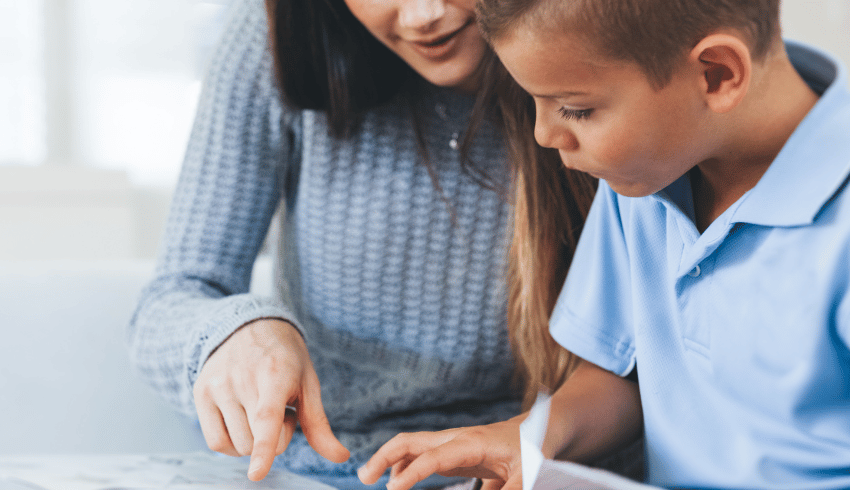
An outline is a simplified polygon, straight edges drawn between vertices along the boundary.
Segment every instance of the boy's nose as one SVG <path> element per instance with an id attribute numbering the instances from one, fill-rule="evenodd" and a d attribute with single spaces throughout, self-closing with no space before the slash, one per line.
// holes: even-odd
<path id="1" fill-rule="evenodd" d="M 426 32 L 434 27 L 435 23 L 445 15 L 445 0 L 400 0 L 399 22 L 402 27 L 413 29 Z"/>
<path id="2" fill-rule="evenodd" d="M 563 151 L 572 151 L 578 149 L 578 142 L 573 133 L 567 129 L 558 124 L 554 124 L 541 117 L 541 111 L 538 110 L 534 130 L 534 135 L 537 142 L 544 147 L 557 149 Z"/>

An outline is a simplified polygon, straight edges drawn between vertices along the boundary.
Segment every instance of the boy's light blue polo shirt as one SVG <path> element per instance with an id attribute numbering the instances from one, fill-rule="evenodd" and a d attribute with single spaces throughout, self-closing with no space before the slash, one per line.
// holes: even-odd
<path id="1" fill-rule="evenodd" d="M 694 225 L 690 184 L 687 174 L 656 195 L 639 198 L 619 197 L 602 181 L 563 291 L 551 319 L 551 332 L 556 340 L 577 355 L 623 376 L 637 364 L 644 413 L 649 482 L 664 487 L 805 489 L 850 487 L 850 211 L 850 191 L 846 190 L 850 164 L 850 96 L 845 69 L 835 60 L 802 44 L 785 44 L 797 70 L 822 97 L 784 146 L 761 180 L 700 235 Z"/>

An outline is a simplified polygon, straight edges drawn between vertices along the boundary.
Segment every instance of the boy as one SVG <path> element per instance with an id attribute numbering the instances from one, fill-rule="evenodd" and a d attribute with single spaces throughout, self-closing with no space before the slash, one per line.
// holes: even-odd
<path id="1" fill-rule="evenodd" d="M 692 488 L 850 488 L 850 194 L 846 189 L 850 165 L 850 96 L 845 69 L 826 55 L 801 44 L 783 43 L 779 35 L 779 0 L 480 0 L 480 24 L 509 73 L 535 99 L 535 136 L 541 145 L 558 149 L 565 165 L 602 178 L 567 280 L 549 324 L 553 338 L 585 361 L 554 396 L 544 454 L 582 460 L 626 442 L 643 423 L 649 482 L 660 486 Z M 516 486 L 519 471 L 514 420 L 477 429 L 402 437 L 381 449 L 363 471 L 367 481 L 383 467 L 400 462 L 392 490 L 400 490 L 428 472 L 480 475 Z M 639 389 L 621 377 L 638 368 Z"/>

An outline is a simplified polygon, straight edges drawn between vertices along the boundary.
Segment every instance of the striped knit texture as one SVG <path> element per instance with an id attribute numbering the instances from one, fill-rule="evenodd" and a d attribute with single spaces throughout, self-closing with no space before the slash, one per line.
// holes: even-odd
<path id="1" fill-rule="evenodd" d="M 519 403 L 510 383 L 513 367 L 506 331 L 504 274 L 510 214 L 504 195 L 484 188 L 460 169 L 459 153 L 448 145 L 457 132 L 462 137 L 472 105 L 472 98 L 420 82 L 413 93 L 430 160 L 437 169 L 440 191 L 433 185 L 416 146 L 409 102 L 400 98 L 366 114 L 359 132 L 347 140 L 329 138 L 324 114 L 308 111 L 288 115 L 281 106 L 273 81 L 262 0 L 239 0 L 207 77 L 157 263 L 156 275 L 143 292 L 128 331 L 131 358 L 140 374 L 158 393 L 183 412 L 195 415 L 191 389 L 207 356 L 238 327 L 256 318 L 275 317 L 295 323 L 304 333 L 322 385 L 323 403 L 335 433 L 353 453 L 349 462 L 335 466 L 311 450 L 299 432 L 277 464 L 293 471 L 319 476 L 340 487 L 357 487 L 355 471 L 379 446 L 398 431 L 431 430 L 503 420 L 517 412 Z M 265 298 L 248 293 L 251 269 L 279 203 L 283 202 L 278 257 L 279 298 Z M 486 124 L 477 136 L 470 155 L 479 167 L 503 184 L 508 179 L 499 131 Z M 287 131 L 295 131 L 297 144 L 290 149 Z"/>

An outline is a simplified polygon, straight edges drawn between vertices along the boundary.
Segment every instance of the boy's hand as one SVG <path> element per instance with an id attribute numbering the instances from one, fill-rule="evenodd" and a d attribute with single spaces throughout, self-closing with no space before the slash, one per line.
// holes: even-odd
<path id="1" fill-rule="evenodd" d="M 255 481 L 266 477 L 275 457 L 284 451 L 292 436 L 297 418 L 308 442 L 320 455 L 334 462 L 344 462 L 350 455 L 333 434 L 322 406 L 319 382 L 302 337 L 292 325 L 279 320 L 263 319 L 244 325 L 219 346 L 203 366 L 194 386 L 194 397 L 201 427 L 207 443 L 212 450 L 233 456 L 252 455 L 247 477 Z M 288 406 L 296 407 L 297 412 L 287 410 Z"/>
<path id="2" fill-rule="evenodd" d="M 437 432 L 404 433 L 398 435 L 382 446 L 358 472 L 359 479 L 366 484 L 373 484 L 392 466 L 391 478 L 387 485 L 387 490 L 407 490 L 420 481 L 436 473 L 445 476 L 477 477 L 485 479 L 483 490 L 521 490 L 522 483 L 519 426 L 526 413 L 503 422 L 482 426 L 454 429 Z"/>

